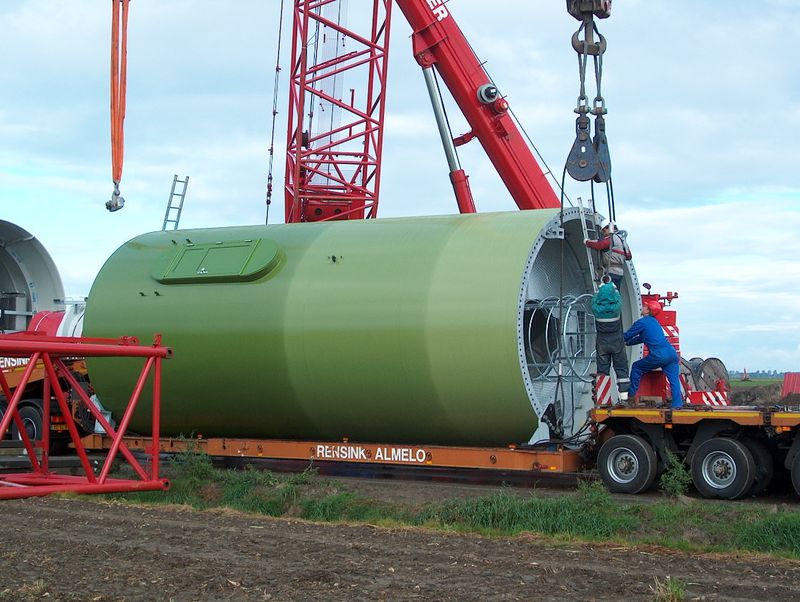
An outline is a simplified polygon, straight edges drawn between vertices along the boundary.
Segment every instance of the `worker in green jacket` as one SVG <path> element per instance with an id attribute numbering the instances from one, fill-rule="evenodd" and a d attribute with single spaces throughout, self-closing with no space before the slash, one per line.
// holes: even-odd
<path id="1" fill-rule="evenodd" d="M 610 369 L 613 364 L 617 380 L 620 401 L 627 402 L 630 384 L 629 368 L 624 339 L 621 315 L 622 300 L 618 289 L 606 275 L 602 284 L 592 299 L 592 310 L 595 317 L 596 333 L 596 354 L 597 374 L 610 375 Z"/>

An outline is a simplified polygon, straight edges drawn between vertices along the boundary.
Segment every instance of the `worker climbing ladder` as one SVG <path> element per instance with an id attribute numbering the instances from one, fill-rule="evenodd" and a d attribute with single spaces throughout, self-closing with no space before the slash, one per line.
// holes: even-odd
<path id="1" fill-rule="evenodd" d="M 162 228 L 163 232 L 167 230 L 171 223 L 171 230 L 177 230 L 179 223 L 183 205 L 185 198 L 189 180 L 189 175 L 181 180 L 175 173 L 172 185 Z M 179 183 L 181 185 L 179 193 L 177 190 Z"/>

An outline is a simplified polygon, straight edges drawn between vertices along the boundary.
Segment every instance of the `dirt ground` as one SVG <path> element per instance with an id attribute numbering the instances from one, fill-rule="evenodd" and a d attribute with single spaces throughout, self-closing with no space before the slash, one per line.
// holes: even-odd
<path id="1" fill-rule="evenodd" d="M 781 399 L 781 392 L 782 386 L 779 382 L 774 384 L 761 385 L 745 388 L 734 388 L 731 394 L 731 405 L 755 405 L 762 406 L 785 405 L 800 405 L 800 394 L 791 394 Z"/>
<path id="2" fill-rule="evenodd" d="M 432 532 L 413 528 L 391 529 L 372 526 L 318 524 L 292 519 L 275 519 L 223 511 L 202 512 L 180 507 L 134 507 L 89 499 L 37 498 L 0 502 L 0 514 L 5 524 L 0 543 L 0 600 L 179 600 L 654 600 L 654 576 L 663 581 L 669 575 L 687 584 L 687 600 L 797 600 L 800 595 L 800 562 L 772 560 L 757 556 L 733 557 L 688 554 L 649 547 L 611 547 L 607 545 L 563 544 L 529 535 L 505 538 Z M 397 481 L 343 481 L 341 486 L 378 499 L 429 501 L 446 489 L 449 496 L 486 495 L 486 487 Z"/>

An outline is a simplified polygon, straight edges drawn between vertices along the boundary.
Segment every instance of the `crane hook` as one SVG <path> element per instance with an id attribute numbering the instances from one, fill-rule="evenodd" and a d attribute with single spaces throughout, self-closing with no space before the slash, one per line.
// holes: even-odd
<path id="1" fill-rule="evenodd" d="M 112 193 L 111 198 L 107 201 L 105 205 L 107 210 L 111 212 L 117 211 L 123 208 L 125 201 L 123 197 L 121 196 L 119 188 L 119 183 L 115 181 L 114 184 L 114 190 Z"/>

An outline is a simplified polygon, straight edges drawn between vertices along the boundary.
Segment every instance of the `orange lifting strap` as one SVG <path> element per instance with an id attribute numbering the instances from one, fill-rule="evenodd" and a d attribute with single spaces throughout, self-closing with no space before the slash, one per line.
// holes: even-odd
<path id="1" fill-rule="evenodd" d="M 110 200 L 106 202 L 106 208 L 110 211 L 116 211 L 124 206 L 124 200 L 120 195 L 119 186 L 122 175 L 124 139 L 124 124 L 126 101 L 127 36 L 128 13 L 130 0 L 112 0 L 112 30 L 110 104 L 111 130 L 112 174 L 114 189 Z"/>

